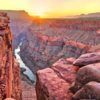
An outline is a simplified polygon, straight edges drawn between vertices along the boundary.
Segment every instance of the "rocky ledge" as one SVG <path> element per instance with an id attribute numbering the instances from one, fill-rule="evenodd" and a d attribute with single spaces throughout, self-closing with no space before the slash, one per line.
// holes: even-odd
<path id="1" fill-rule="evenodd" d="M 6 13 L 0 13 L 0 100 L 3 100 L 7 98 L 13 98 L 17 100 L 21 100 L 21 94 L 20 79 L 20 70 L 19 66 L 15 60 L 13 56 L 12 43 L 12 34 L 9 27 L 9 19 Z"/>
<path id="2" fill-rule="evenodd" d="M 90 53 L 84 54 L 77 59 L 71 58 L 66 58 L 68 59 L 63 58 L 61 59 L 55 63 L 49 68 L 43 69 L 44 70 L 39 70 L 37 73 L 36 91 L 37 95 L 37 100 L 80 100 L 82 99 L 87 100 L 85 99 L 94 100 L 100 100 L 100 52 L 93 52 L 95 53 Z"/>

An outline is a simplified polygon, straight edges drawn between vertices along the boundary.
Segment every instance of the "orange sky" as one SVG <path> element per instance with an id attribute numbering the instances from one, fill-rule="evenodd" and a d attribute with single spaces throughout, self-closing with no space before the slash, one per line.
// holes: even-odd
<path id="1" fill-rule="evenodd" d="M 37 15 L 43 17 L 57 17 L 70 16 L 80 14 L 87 13 L 96 12 L 100 12 L 100 0 L 0 0 L 0 9 L 13 10 L 25 10 L 29 12 L 29 14 L 33 15 Z"/>

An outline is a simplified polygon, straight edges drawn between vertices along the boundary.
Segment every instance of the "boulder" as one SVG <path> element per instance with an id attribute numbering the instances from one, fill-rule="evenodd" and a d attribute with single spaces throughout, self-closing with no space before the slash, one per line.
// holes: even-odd
<path id="1" fill-rule="evenodd" d="M 75 94 L 73 97 L 73 100 L 83 100 L 81 99 L 88 100 L 86 99 L 91 100 L 100 100 L 100 83 L 96 82 L 90 82 L 87 84 L 81 89 L 77 92 Z"/>
<path id="2" fill-rule="evenodd" d="M 41 70 L 38 71 L 37 74 L 36 90 L 37 94 L 37 100 L 71 100 L 72 96 L 72 94 L 69 89 L 72 83 L 75 81 L 77 69 L 79 67 L 75 66 L 74 66 L 70 64 L 69 65 L 66 59 L 62 58 L 63 59 L 60 59 L 55 63 L 50 67 L 52 68 L 48 68 Z"/>
<path id="3" fill-rule="evenodd" d="M 72 91 L 75 92 L 79 90 L 81 88 L 86 84 L 89 82 L 93 81 L 100 82 L 100 63 L 94 63 L 96 64 L 91 64 L 83 67 L 79 69 L 78 73 L 77 73 L 75 82 L 73 86 L 71 88 Z"/>
<path id="4" fill-rule="evenodd" d="M 100 52 L 96 52 L 92 53 L 89 53 L 81 55 L 76 61 L 75 60 L 73 64 L 77 66 L 81 66 L 79 67 L 84 66 L 90 64 L 96 63 L 100 62 Z"/>
<path id="5" fill-rule="evenodd" d="M 59 77 L 58 76 L 51 68 L 48 68 L 41 70 L 37 72 L 37 79 L 36 88 L 37 100 L 71 100 L 72 95 L 70 91 L 69 92 L 69 87 L 70 85 L 64 80 Z"/>

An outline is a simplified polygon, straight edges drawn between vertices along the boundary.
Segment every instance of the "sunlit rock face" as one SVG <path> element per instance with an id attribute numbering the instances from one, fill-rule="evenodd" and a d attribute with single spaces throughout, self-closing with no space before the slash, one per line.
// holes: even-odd
<path id="1" fill-rule="evenodd" d="M 81 68 L 80 67 L 77 73 L 76 78 L 76 79 L 74 83 L 70 89 L 74 94 L 73 99 L 73 100 L 88 99 L 94 99 L 99 100 L 100 98 L 100 93 L 99 95 L 100 87 L 100 59 L 99 54 L 100 52 L 93 52 L 95 53 L 91 53 L 85 54 L 81 56 L 75 61 L 74 62 L 73 64 L 75 65 L 77 62 L 77 66 L 80 66 Z M 80 64 L 81 64 L 83 63 L 83 64 L 81 67 Z M 81 60 L 78 59 L 82 58 L 81 59 Z"/>
<path id="2" fill-rule="evenodd" d="M 93 100 L 91 99 L 99 100 L 100 98 L 100 91 L 100 62 L 99 60 L 97 64 L 96 58 L 94 59 L 92 59 L 90 58 L 91 54 L 92 54 L 93 57 L 98 57 L 96 56 L 100 54 L 95 52 L 94 53 L 83 54 L 83 55 L 78 58 L 79 59 L 69 58 L 65 59 L 63 58 L 59 60 L 55 63 L 49 68 L 47 68 L 37 71 L 37 75 L 36 73 L 37 79 L 36 86 L 37 100 L 49 100 L 47 99 L 54 100 L 61 100 L 61 99 L 66 100 L 74 100 L 89 99 Z M 89 63 L 82 62 L 84 63 L 84 64 L 80 69 L 80 65 L 78 62 L 77 66 L 75 66 L 75 62 L 79 61 L 80 57 L 81 58 L 80 62 L 81 64 L 81 61 L 85 61 Z M 81 57 L 89 58 L 87 60 Z M 100 56 L 98 59 L 100 60 Z"/>
<path id="3" fill-rule="evenodd" d="M 11 97 L 16 99 L 17 100 L 21 100 L 21 94 L 20 79 L 20 71 L 19 66 L 14 60 L 12 46 L 12 34 L 8 25 L 9 21 L 9 19 L 6 13 L 0 13 L 0 99 L 3 100 L 6 98 L 11 98 Z"/>
<path id="4" fill-rule="evenodd" d="M 75 66 L 74 66 L 68 63 L 66 59 L 60 59 L 60 60 L 53 64 L 54 65 L 50 68 L 42 69 L 44 70 L 39 70 L 37 73 L 36 91 L 37 95 L 37 100 L 55 100 L 53 99 L 58 100 L 70 100 L 72 99 L 72 95 L 73 95 L 70 91 L 69 89 L 72 83 L 75 81 L 77 69 L 79 67 Z"/>

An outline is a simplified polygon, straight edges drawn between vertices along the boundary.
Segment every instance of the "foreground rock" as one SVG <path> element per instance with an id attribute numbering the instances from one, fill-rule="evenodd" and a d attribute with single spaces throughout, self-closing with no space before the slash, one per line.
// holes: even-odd
<path id="1" fill-rule="evenodd" d="M 76 72 L 77 67 L 75 66 L 74 66 L 67 64 L 67 63 L 66 59 L 60 59 L 59 61 L 54 64 L 53 64 L 52 68 L 47 68 L 43 70 L 39 70 L 37 73 L 37 81 L 36 86 L 37 100 L 71 100 L 72 96 L 72 94 L 69 89 L 71 84 L 71 82 L 72 84 L 74 80 L 75 82 Z"/>
<path id="2" fill-rule="evenodd" d="M 76 75 L 76 73 L 79 67 L 75 66 L 74 66 L 70 64 L 69 63 L 68 59 L 63 59 L 63 58 L 59 60 L 55 63 L 54 63 L 52 67 L 51 67 L 59 77 L 63 79 L 70 84 L 71 84 L 75 81 Z"/>
<path id="3" fill-rule="evenodd" d="M 93 81 L 100 82 L 100 63 L 94 63 L 96 64 L 91 64 L 83 67 L 79 69 L 79 72 L 78 70 L 76 78 L 75 83 L 72 89 L 74 92 L 78 91 L 79 89 L 89 82 Z"/>
<path id="4" fill-rule="evenodd" d="M 44 69 L 37 72 L 37 79 L 36 86 L 37 100 L 73 100 L 90 99 L 99 100 L 100 98 L 100 69 L 99 52 L 95 53 L 92 53 L 84 54 L 80 57 L 77 59 L 72 58 L 73 57 L 69 58 L 63 59 L 65 58 L 60 59 L 49 68 Z M 89 62 L 87 63 L 81 63 L 85 65 L 85 64 L 87 65 L 80 68 L 80 62 L 78 62 L 79 67 L 77 66 L 76 65 L 75 67 L 75 62 L 79 61 L 78 59 L 82 59 L 80 60 L 84 62 Z M 84 57 L 88 59 L 87 60 L 85 59 L 84 58 Z M 74 65 L 72 65 L 73 63 L 74 63 Z M 98 64 L 97 62 L 98 60 Z M 90 56 L 91 55 L 93 56 Z M 87 61 L 84 61 L 85 60 Z"/>
<path id="5" fill-rule="evenodd" d="M 55 73 L 52 69 L 48 68 L 46 69 L 45 69 L 42 71 L 38 72 L 38 74 L 39 76 L 37 81 L 39 82 L 36 84 L 37 98 L 39 100 L 49 100 L 47 99 L 51 100 L 55 100 L 53 99 L 58 100 L 67 100 L 65 99 L 71 100 L 71 95 L 69 91 L 68 92 L 69 86 L 69 84 L 65 81 L 57 76 L 57 74 L 55 74 Z"/>
<path id="6" fill-rule="evenodd" d="M 21 100 L 21 94 L 20 79 L 20 69 L 18 64 L 14 60 L 12 46 L 12 34 L 8 25 L 9 21 L 9 19 L 6 13 L 0 13 L 0 100 L 4 100 L 6 98 L 13 98 L 17 100 Z"/>
<path id="7" fill-rule="evenodd" d="M 96 53 L 92 53 L 84 54 L 77 59 L 73 64 L 77 66 L 83 66 L 94 63 L 100 62 L 100 52 L 94 52 Z"/>
<path id="8" fill-rule="evenodd" d="M 87 99 L 92 100 L 100 100 L 100 83 L 94 82 L 90 82 L 87 84 L 81 89 L 77 92 L 75 94 L 73 97 L 73 100 Z"/>

